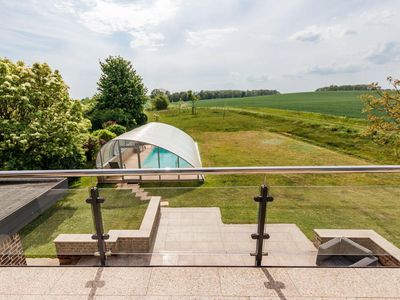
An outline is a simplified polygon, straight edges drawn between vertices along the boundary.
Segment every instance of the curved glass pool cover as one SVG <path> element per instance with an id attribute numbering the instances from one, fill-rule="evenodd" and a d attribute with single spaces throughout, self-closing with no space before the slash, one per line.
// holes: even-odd
<path id="1" fill-rule="evenodd" d="M 117 137 L 107 143 L 102 147 L 97 156 L 96 163 L 96 168 L 180 168 L 201 167 L 201 161 L 197 145 L 191 137 L 181 130 L 177 128 L 163 123 L 152 122 L 137 128 L 136 128 Z"/>

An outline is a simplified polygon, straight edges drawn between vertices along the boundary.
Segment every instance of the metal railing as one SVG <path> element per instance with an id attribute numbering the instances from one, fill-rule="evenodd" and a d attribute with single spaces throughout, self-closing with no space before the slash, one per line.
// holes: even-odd
<path id="1" fill-rule="evenodd" d="M 0 177 L 68 177 L 97 176 L 127 176 L 166 175 L 195 175 L 218 174 L 222 175 L 245 174 L 312 174 L 345 173 L 400 173 L 400 165 L 366 165 L 364 166 L 272 166 L 254 167 L 250 166 L 246 167 L 214 167 L 192 168 L 172 168 L 150 169 L 89 169 L 67 170 L 32 170 L 10 171 L 0 171 Z"/>
<path id="2" fill-rule="evenodd" d="M 0 171 L 0 178 L 35 177 L 54 177 L 113 176 L 180 175 L 200 175 L 213 174 L 217 175 L 234 174 L 322 174 L 349 173 L 400 173 L 400 165 L 365 165 L 363 166 L 275 166 L 253 167 L 215 167 L 193 168 L 176 168 L 154 169 L 91 169 L 69 170 L 33 170 L 11 171 Z M 256 240 L 256 251 L 250 255 L 255 256 L 255 265 L 260 267 L 262 261 L 264 240 L 268 239 L 269 235 L 265 231 L 265 226 L 267 214 L 267 203 L 274 200 L 269 194 L 268 188 L 264 180 L 260 190 L 260 195 L 254 196 L 254 201 L 258 202 L 258 220 L 257 233 L 252 233 L 251 238 Z M 98 255 L 102 266 L 106 265 L 106 246 L 104 241 L 108 239 L 108 235 L 104 233 L 103 223 L 100 204 L 106 199 L 99 197 L 97 188 L 93 187 L 90 191 L 90 197 L 86 200 L 92 207 L 94 226 L 96 233 L 91 237 L 97 241 L 98 247 Z"/>

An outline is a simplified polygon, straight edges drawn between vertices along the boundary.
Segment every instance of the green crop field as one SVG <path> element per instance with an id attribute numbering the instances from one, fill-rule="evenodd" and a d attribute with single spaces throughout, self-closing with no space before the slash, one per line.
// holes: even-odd
<path id="1" fill-rule="evenodd" d="M 364 91 L 336 91 L 334 92 L 313 92 L 291 93 L 274 95 L 251 97 L 202 100 L 195 104 L 199 107 L 221 107 L 225 106 L 234 107 L 271 108 L 311 112 L 356 118 L 365 118 L 365 115 L 362 113 L 363 103 L 359 96 L 367 92 Z"/>

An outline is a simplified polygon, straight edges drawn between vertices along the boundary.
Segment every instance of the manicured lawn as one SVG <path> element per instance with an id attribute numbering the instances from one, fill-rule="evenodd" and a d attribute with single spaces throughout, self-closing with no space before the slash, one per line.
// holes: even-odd
<path id="1" fill-rule="evenodd" d="M 375 156 L 376 161 L 393 160 L 389 151 L 382 153 L 377 146 L 367 139 L 359 137 L 360 127 L 365 126 L 357 121 L 328 118 L 330 122 L 325 122 L 323 116 L 300 120 L 292 119 L 293 115 L 276 115 L 258 111 L 254 114 L 240 111 L 227 111 L 224 116 L 221 110 L 199 109 L 197 115 L 193 116 L 188 112 L 171 111 L 160 113 L 160 121 L 176 126 L 186 131 L 198 142 L 204 166 L 318 165 L 359 165 L 372 163 L 359 157 Z M 269 222 L 297 224 L 308 237 L 312 238 L 313 228 L 366 228 L 375 230 L 396 244 L 400 246 L 400 199 L 399 174 L 347 174 L 325 175 L 267 175 L 267 181 L 276 200 L 271 204 L 268 214 Z M 256 223 L 257 207 L 252 198 L 258 193 L 258 187 L 263 181 L 262 175 L 208 175 L 204 184 L 200 187 L 192 187 L 182 183 L 171 189 L 172 184 L 147 184 L 145 189 L 154 195 L 160 195 L 169 201 L 170 206 L 178 207 L 193 206 L 191 207 L 212 206 L 220 207 L 224 223 Z M 356 155 L 347 155 L 350 151 Z"/>
<path id="2" fill-rule="evenodd" d="M 363 104 L 359 96 L 368 92 L 365 91 L 339 91 L 335 92 L 311 92 L 293 93 L 272 95 L 251 97 L 202 100 L 197 103 L 198 107 L 221 107 L 225 106 L 234 107 L 251 107 L 264 108 L 262 107 L 299 111 L 311 112 L 358 118 L 365 118 L 365 116 L 362 112 Z"/>
<path id="3" fill-rule="evenodd" d="M 85 202 L 88 197 L 88 189 L 70 189 L 66 197 L 55 204 L 48 210 L 20 231 L 25 252 L 28 257 L 52 257 L 56 255 L 55 248 L 53 241 L 60 233 L 94 233 L 94 229 L 90 205 Z M 147 202 L 134 197 L 129 190 L 100 189 L 99 194 L 107 200 L 102 206 L 102 210 L 105 232 L 111 229 L 138 229 L 147 207 Z M 82 185 L 87 184 L 92 180 L 83 178 Z"/>

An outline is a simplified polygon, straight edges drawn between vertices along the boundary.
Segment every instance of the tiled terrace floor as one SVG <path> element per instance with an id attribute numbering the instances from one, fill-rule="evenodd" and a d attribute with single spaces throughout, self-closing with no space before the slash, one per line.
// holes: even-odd
<path id="1" fill-rule="evenodd" d="M 254 265 L 254 257 L 250 257 L 250 253 L 255 251 L 255 240 L 251 240 L 251 234 L 256 232 L 257 224 L 222 224 L 220 208 L 162 208 L 161 217 L 153 252 L 165 253 L 162 261 L 154 259 L 154 264 L 161 263 L 166 260 L 175 265 L 229 265 L 250 266 Z M 313 245 L 295 224 L 267 224 L 266 231 L 270 234 L 270 239 L 266 241 L 264 251 L 268 252 L 268 256 L 263 259 L 268 266 L 315 266 L 316 255 L 317 251 Z"/>
<path id="2" fill-rule="evenodd" d="M 90 267 L 23 267 L 19 268 L 11 267 L 2 267 L 0 271 L 0 299 L 155 299 L 312 299 L 339 299 L 343 298 L 354 299 L 358 298 L 379 299 L 400 299 L 400 269 L 353 269 L 349 268 L 337 269 L 309 268 L 279 268 L 191 267 L 108 267 L 104 268 Z"/>
<path id="3" fill-rule="evenodd" d="M 170 265 L 189 266 L 254 266 L 254 257 L 249 254 L 255 251 L 256 241 L 251 239 L 251 234 L 256 232 L 257 224 L 222 224 L 220 208 L 163 208 L 161 210 L 161 217 L 152 253 L 146 254 L 135 254 L 112 256 L 108 259 L 108 266 L 166 266 Z M 264 251 L 269 253 L 263 259 L 263 266 L 315 266 L 317 250 L 313 245 L 295 224 L 267 224 L 266 231 L 271 236 L 265 243 Z M 92 266 L 97 265 L 98 258 L 92 257 L 80 259 L 79 265 Z"/>

